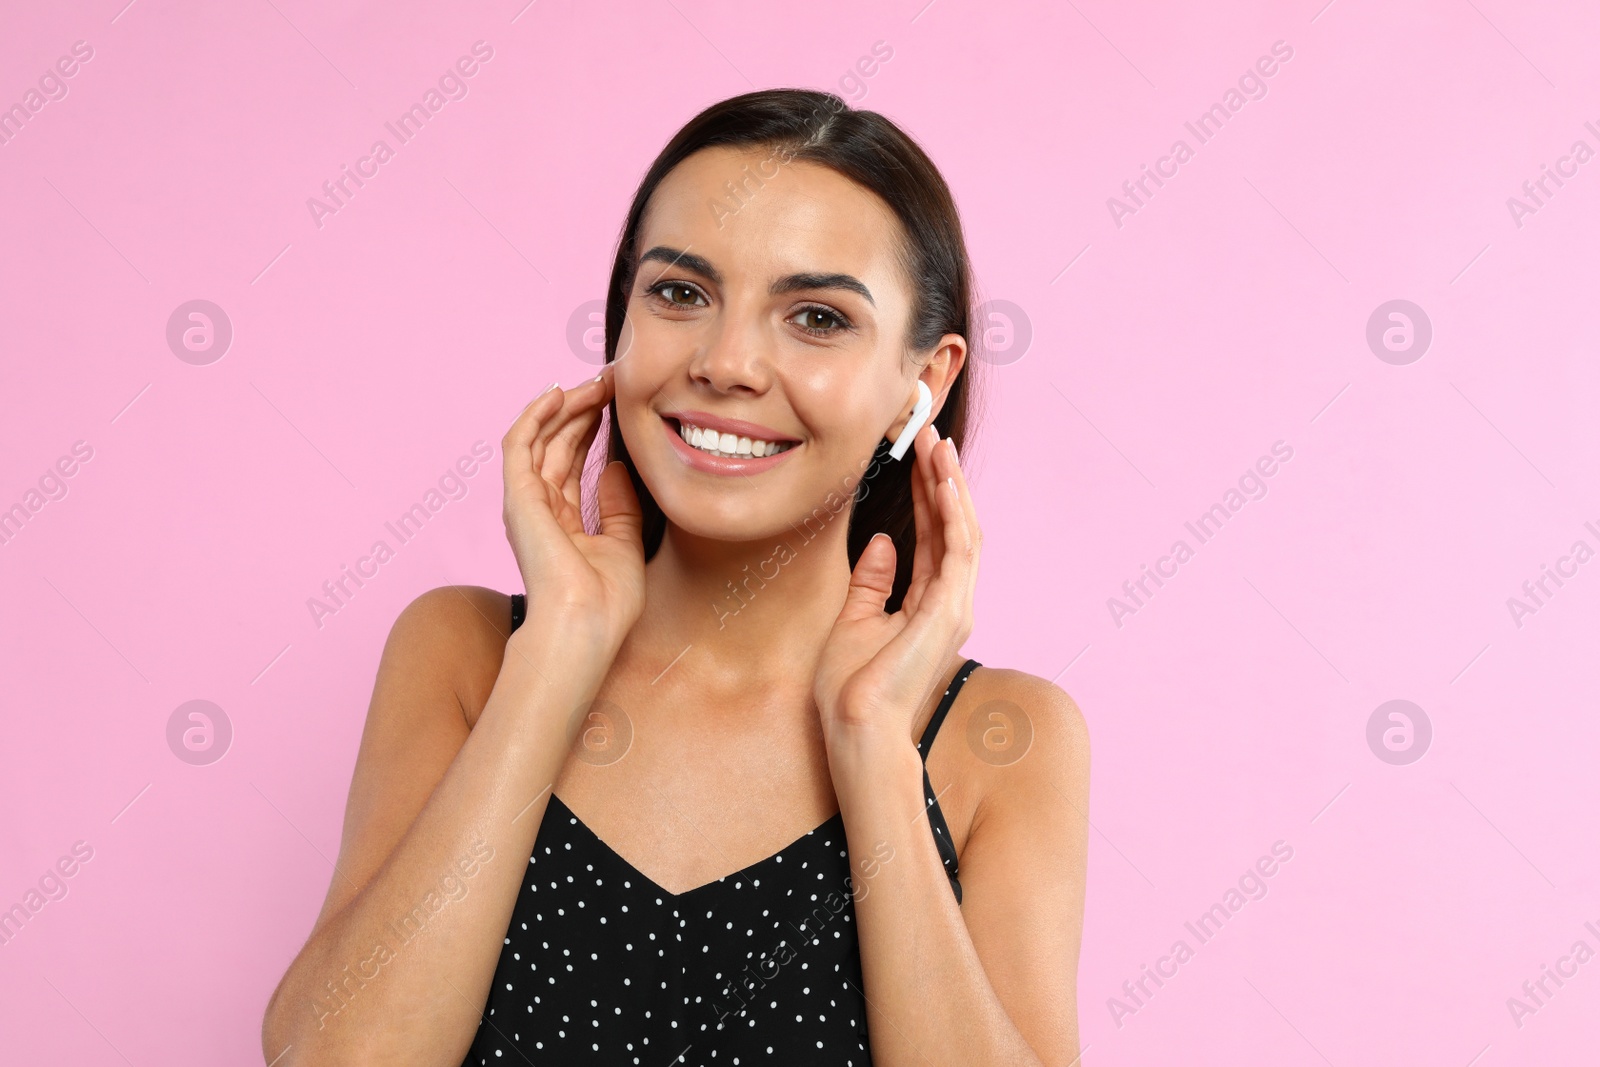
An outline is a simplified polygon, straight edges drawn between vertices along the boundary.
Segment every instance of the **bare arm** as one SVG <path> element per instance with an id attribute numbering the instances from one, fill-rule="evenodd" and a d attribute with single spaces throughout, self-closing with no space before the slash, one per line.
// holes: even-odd
<path id="1" fill-rule="evenodd" d="M 961 857 L 962 904 L 956 904 L 925 818 L 920 760 L 907 741 L 892 751 L 834 752 L 844 780 L 858 783 L 857 792 L 840 794 L 851 855 L 858 865 L 882 841 L 893 847 L 892 860 L 873 864 L 856 907 L 874 1062 L 890 1067 L 982 1063 L 1068 1067 L 1079 1061 L 1076 991 L 1087 849 L 1088 736 L 1076 704 L 1053 684 L 1014 674 L 1009 699 L 1025 713 L 1033 731 L 1031 746 L 1017 763 L 986 769 L 989 782 Z M 853 760 L 873 769 L 872 775 L 849 773 Z"/>
<path id="2" fill-rule="evenodd" d="M 1079 1061 L 1075 990 L 1083 907 L 1087 834 L 1088 736 L 1076 704 L 1052 683 L 1006 671 L 984 690 L 1009 703 L 1031 729 L 1031 744 L 1014 760 L 977 774 L 978 753 L 968 750 L 968 771 L 982 781 L 979 805 L 960 861 L 964 902 L 954 901 L 927 824 L 910 721 L 941 680 L 936 665 L 948 662 L 969 636 L 982 532 L 953 446 L 938 447 L 932 425 L 918 433 L 912 489 L 917 538 L 911 579 L 899 612 L 884 613 L 896 572 L 893 540 L 874 537 L 857 558 L 846 600 L 823 652 L 814 689 L 853 863 L 871 882 L 856 908 L 874 1064 L 893 1067 L 971 1063 L 1066 1067 Z M 866 854 L 891 856 L 875 867 Z"/>
<path id="3" fill-rule="evenodd" d="M 581 473 L 613 383 L 608 369 L 568 393 L 552 387 L 528 404 L 502 440 L 506 529 L 530 600 L 528 621 L 505 643 L 495 683 L 470 733 L 458 694 L 466 678 L 497 641 L 505 601 L 490 591 L 449 587 L 427 593 L 402 612 L 385 647 L 350 792 L 339 863 L 314 930 L 275 991 L 263 1017 L 263 1055 L 275 1067 L 316 1064 L 457 1065 L 473 1040 L 536 832 L 581 718 L 644 603 L 639 503 L 620 463 L 608 464 L 598 485 L 600 530 L 586 533 L 580 510 Z"/>
<path id="4" fill-rule="evenodd" d="M 444 588 L 422 595 L 401 614 L 385 646 L 350 793 L 341 853 L 325 904 L 309 939 L 286 972 L 264 1013 L 263 1052 L 280 1067 L 298 1064 L 458 1064 L 473 1039 L 540 820 L 575 731 L 575 709 L 592 697 L 610 662 L 605 647 L 568 618 L 537 612 L 508 641 L 497 680 L 475 726 L 469 731 L 454 689 L 451 662 L 463 653 L 464 635 L 483 630 L 481 591 Z"/>

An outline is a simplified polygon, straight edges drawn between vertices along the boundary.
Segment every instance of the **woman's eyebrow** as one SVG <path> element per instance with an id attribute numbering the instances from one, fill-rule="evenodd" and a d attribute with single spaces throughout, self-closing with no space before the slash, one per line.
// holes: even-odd
<path id="1" fill-rule="evenodd" d="M 721 284 L 723 279 L 720 274 L 705 258 L 691 253 L 686 250 L 681 251 L 662 246 L 655 246 L 641 255 L 639 261 L 640 266 L 647 262 L 654 261 L 662 262 L 669 267 L 680 264 L 687 269 L 699 274 L 716 284 Z"/>
<path id="2" fill-rule="evenodd" d="M 798 273 L 785 276 L 774 282 L 769 291 L 774 295 L 804 290 L 833 289 L 840 289 L 858 293 L 875 307 L 875 302 L 869 290 L 863 283 L 853 276 L 841 273 Z"/>
<path id="3" fill-rule="evenodd" d="M 853 276 L 841 273 L 802 272 L 784 276 L 773 283 L 769 290 L 774 295 L 806 290 L 839 289 L 858 293 L 875 307 L 875 301 L 867 286 Z M 705 258 L 683 250 L 677 250 L 662 246 L 654 246 L 639 257 L 641 266 L 646 262 L 661 262 L 668 266 L 679 265 L 706 278 L 715 284 L 722 284 L 722 276 Z"/>

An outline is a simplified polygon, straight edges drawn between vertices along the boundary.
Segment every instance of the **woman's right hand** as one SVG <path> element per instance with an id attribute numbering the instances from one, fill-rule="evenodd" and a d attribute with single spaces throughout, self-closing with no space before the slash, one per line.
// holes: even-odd
<path id="1" fill-rule="evenodd" d="M 502 439 L 504 479 L 504 523 L 525 585 L 530 618 L 535 611 L 559 613 L 563 623 L 593 628 L 593 636 L 615 650 L 642 612 L 644 600 L 644 563 L 641 506 L 622 462 L 608 464 L 597 485 L 600 532 L 590 535 L 584 528 L 581 509 L 581 480 L 585 461 L 613 391 L 614 367 L 608 363 L 598 377 L 567 391 L 553 385 L 527 405 Z"/>

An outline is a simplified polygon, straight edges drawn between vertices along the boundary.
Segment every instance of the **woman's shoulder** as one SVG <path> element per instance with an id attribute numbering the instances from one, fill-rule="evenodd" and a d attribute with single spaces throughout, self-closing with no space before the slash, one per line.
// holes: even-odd
<path id="1" fill-rule="evenodd" d="M 1063 774 L 1070 777 L 1088 771 L 1089 734 L 1086 720 L 1076 700 L 1067 691 L 1050 680 L 1020 670 L 982 665 L 971 672 L 952 710 L 952 723 L 965 737 L 967 751 L 977 764 L 994 770 L 992 785 L 1026 789 L 1048 788 L 1059 783 Z"/>
<path id="2" fill-rule="evenodd" d="M 469 726 L 474 724 L 488 698 L 497 677 L 511 631 L 511 595 L 494 589 L 472 585 L 437 586 L 418 595 L 402 610 L 391 631 L 390 642 L 413 650 L 415 654 L 427 657 L 429 669 L 445 675 L 457 695 Z"/>

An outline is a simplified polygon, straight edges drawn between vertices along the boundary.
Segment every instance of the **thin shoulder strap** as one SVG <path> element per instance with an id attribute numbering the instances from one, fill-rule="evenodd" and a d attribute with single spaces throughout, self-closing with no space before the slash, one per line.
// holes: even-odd
<path id="1" fill-rule="evenodd" d="M 956 673 L 949 687 L 945 692 L 918 743 L 918 750 L 925 763 L 935 737 L 962 687 L 973 670 L 981 665 L 977 660 L 968 658 Z"/>
<path id="2" fill-rule="evenodd" d="M 513 632 L 524 622 L 526 611 L 526 604 L 525 593 L 516 593 L 511 595 L 511 628 Z"/>

